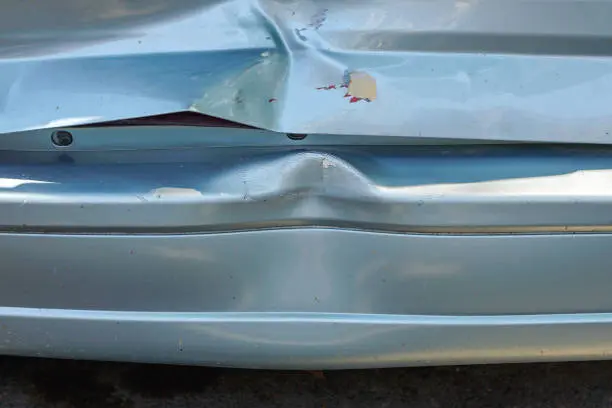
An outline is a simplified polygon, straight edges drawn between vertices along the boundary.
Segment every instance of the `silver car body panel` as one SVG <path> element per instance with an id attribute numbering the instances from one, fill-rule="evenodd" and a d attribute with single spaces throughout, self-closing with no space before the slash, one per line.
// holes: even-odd
<path id="1" fill-rule="evenodd" d="M 214 1 L 194 0 L 32 1 L 0 0 L 0 276 L 0 354 L 270 368 L 337 368 L 610 358 L 612 327 L 610 250 L 612 239 L 612 123 L 612 1 L 605 0 L 367 0 L 244 0 Z M 59 130 L 71 133 L 71 144 L 53 146 L 51 135 Z"/>
<path id="2" fill-rule="evenodd" d="M 55 1 L 44 4 L 30 0 L 1 0 L 0 23 L 0 133 L 75 125 L 182 111 L 193 111 L 280 132 L 498 140 L 609 143 L 612 139 L 612 29 L 608 17 L 612 12 L 612 2 L 607 0 L 406 0 L 314 0 L 302 1 L 260 0 L 184 0 Z M 357 101 L 345 96 L 353 90 L 344 87 L 352 80 L 363 89 L 354 91 Z"/>
<path id="3" fill-rule="evenodd" d="M 499 145 L 425 145 L 371 144 L 375 136 L 346 138 L 341 145 L 337 135 L 310 137 L 301 142 L 294 142 L 282 135 L 258 130 L 181 127 L 114 127 L 96 129 L 82 128 L 70 129 L 75 141 L 71 147 L 49 151 L 49 132 L 7 135 L 2 138 L 13 150 L 0 151 L 0 173 L 4 178 L 0 185 L 0 230 L 37 232 L 188 233 L 308 226 L 321 226 L 392 232 L 434 233 L 612 232 L 609 208 L 612 203 L 612 150 L 591 147 Z"/>
<path id="4" fill-rule="evenodd" d="M 3 308 L 0 313 L 5 324 L 6 334 L 1 334 L 1 353 L 44 357 L 111 360 L 156 363 L 195 364 L 212 366 L 287 369 L 327 369 L 366 368 L 507 362 L 593 360 L 610 359 L 611 314 L 579 314 L 524 316 L 409 316 L 303 313 L 203 313 L 97 312 L 35 309 Z"/>
<path id="5" fill-rule="evenodd" d="M 612 331 L 609 263 L 612 150 L 600 146 L 405 144 L 402 137 L 317 135 L 296 142 L 278 133 L 245 129 L 177 127 L 69 128 L 75 140 L 70 147 L 52 148 L 48 131 L 35 131 L 3 136 L 1 142 L 13 149 L 0 151 L 0 246 L 3 283 L 0 287 L 0 353 L 18 355 L 270 368 L 347 368 L 439 364 L 608 358 Z"/>

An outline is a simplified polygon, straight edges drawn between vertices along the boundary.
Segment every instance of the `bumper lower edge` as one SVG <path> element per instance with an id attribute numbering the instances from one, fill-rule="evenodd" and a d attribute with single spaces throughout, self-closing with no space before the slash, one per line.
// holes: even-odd
<path id="1" fill-rule="evenodd" d="M 170 313 L 91 311 L 15 308 L 0 308 L 0 352 L 7 354 L 61 358 L 75 358 L 181 364 L 194 364 L 254 368 L 293 369 L 333 369 L 476 363 L 608 359 L 612 354 L 608 339 L 612 334 L 612 313 L 584 314 L 508 316 L 408 316 L 306 313 Z"/>

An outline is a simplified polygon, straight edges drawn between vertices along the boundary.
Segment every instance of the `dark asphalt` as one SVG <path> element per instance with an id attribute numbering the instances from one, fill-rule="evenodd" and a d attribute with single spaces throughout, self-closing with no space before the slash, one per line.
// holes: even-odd
<path id="1" fill-rule="evenodd" d="M 255 371 L 184 367 L 100 363 L 9 358 L 0 358 L 0 407 L 132 408 L 157 407 L 292 407 L 315 407 L 319 408 L 346 407 L 605 407 L 612 406 L 612 362 L 424 368 L 359 371 L 340 371 L 319 373 Z"/>

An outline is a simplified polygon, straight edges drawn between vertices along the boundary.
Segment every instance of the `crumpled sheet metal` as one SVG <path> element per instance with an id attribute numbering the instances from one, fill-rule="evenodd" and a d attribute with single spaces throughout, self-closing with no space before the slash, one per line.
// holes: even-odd
<path id="1" fill-rule="evenodd" d="M 32 0 L 0 0 L 0 133 L 60 127 L 184 111 L 193 111 L 279 132 L 401 136 L 418 137 L 608 143 L 612 141 L 612 37 L 612 1 L 596 0 L 484 0 L 299 0 L 180 0 L 94 0 L 39 2 Z M 353 73 L 366 74 L 374 85 L 376 98 L 347 96 L 349 82 Z"/>

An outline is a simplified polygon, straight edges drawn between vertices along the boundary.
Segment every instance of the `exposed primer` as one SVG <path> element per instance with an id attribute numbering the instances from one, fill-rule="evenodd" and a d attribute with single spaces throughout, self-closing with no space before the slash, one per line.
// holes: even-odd
<path id="1" fill-rule="evenodd" d="M 346 70 L 344 74 L 342 82 L 339 84 L 330 84 L 315 88 L 318 90 L 334 90 L 345 89 L 344 98 L 348 98 L 350 104 L 362 101 L 371 102 L 376 99 L 377 95 L 376 81 L 374 77 L 365 72 L 357 71 L 353 71 L 353 72 Z"/>
<path id="2" fill-rule="evenodd" d="M 359 100 L 374 101 L 377 96 L 376 80 L 372 76 L 365 72 L 353 72 L 349 74 L 350 78 L 348 88 L 348 95 L 352 98 L 350 99 L 356 98 Z"/>

